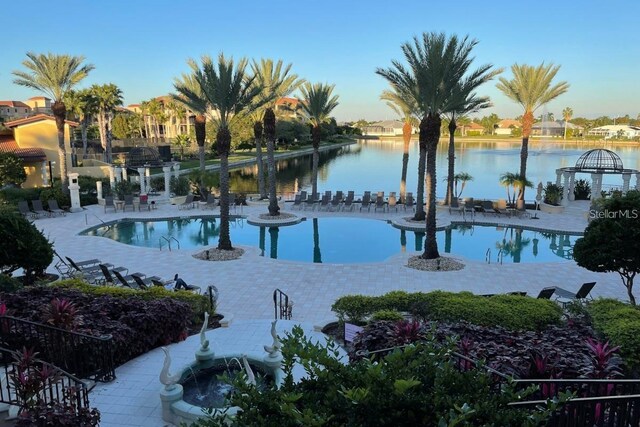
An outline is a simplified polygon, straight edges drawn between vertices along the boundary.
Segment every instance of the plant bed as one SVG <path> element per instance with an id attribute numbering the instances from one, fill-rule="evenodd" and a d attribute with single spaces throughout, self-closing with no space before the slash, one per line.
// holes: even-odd
<path id="1" fill-rule="evenodd" d="M 555 214 L 559 214 L 564 213 L 565 207 L 560 205 L 552 205 L 542 202 L 541 202 L 539 206 L 541 211 L 546 213 Z"/>

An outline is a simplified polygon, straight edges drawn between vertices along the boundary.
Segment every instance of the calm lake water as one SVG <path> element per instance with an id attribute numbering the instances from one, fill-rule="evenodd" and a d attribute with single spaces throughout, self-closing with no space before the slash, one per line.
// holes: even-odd
<path id="1" fill-rule="evenodd" d="M 358 195 L 367 190 L 373 191 L 399 192 L 403 145 L 402 141 L 361 140 L 356 144 L 321 154 L 319 174 L 319 190 L 354 190 Z M 467 184 L 462 196 L 481 198 L 505 198 L 505 189 L 499 183 L 499 176 L 506 172 L 517 172 L 519 168 L 520 141 L 506 142 L 456 142 L 456 172 L 469 172 L 475 179 Z M 637 144 L 619 145 L 553 141 L 543 142 L 534 140 L 530 147 L 527 170 L 528 178 L 536 184 L 540 182 L 556 181 L 555 169 L 573 165 L 583 152 L 596 148 L 606 148 L 615 152 L 621 157 L 625 168 L 640 169 L 640 149 Z M 279 161 L 277 165 L 278 193 L 293 193 L 300 190 L 309 190 L 311 186 L 311 155 Z M 257 193 L 256 165 L 231 171 L 231 192 Z M 437 168 L 437 197 L 444 197 L 445 186 L 442 180 L 446 176 L 448 142 L 441 142 L 438 147 Z M 407 190 L 415 193 L 417 185 L 418 140 L 411 141 L 407 180 Z M 604 185 L 622 186 L 621 176 L 605 176 Z M 527 199 L 532 201 L 535 196 L 535 190 L 528 190 Z M 589 174 L 578 174 L 577 179 L 584 178 L 590 182 Z M 635 176 L 630 182 L 635 187 Z"/>

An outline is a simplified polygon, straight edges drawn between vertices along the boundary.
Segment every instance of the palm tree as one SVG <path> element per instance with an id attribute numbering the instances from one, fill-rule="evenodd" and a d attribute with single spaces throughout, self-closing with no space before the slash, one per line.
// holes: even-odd
<path id="1" fill-rule="evenodd" d="M 172 95 L 173 98 L 184 105 L 195 114 L 194 121 L 194 126 L 196 141 L 199 152 L 199 165 L 201 173 L 205 171 L 205 150 L 206 128 L 207 100 L 204 96 L 198 82 L 195 78 L 194 74 L 182 74 L 181 78 L 174 79 L 174 87 L 179 95 Z"/>
<path id="2" fill-rule="evenodd" d="M 92 117 L 95 113 L 95 103 L 90 90 L 88 89 L 83 89 L 78 91 L 72 90 L 68 91 L 64 98 L 64 102 L 69 113 L 76 117 L 80 124 L 81 130 L 81 135 L 83 146 L 83 158 L 87 158 L 88 136 L 88 128 Z"/>
<path id="3" fill-rule="evenodd" d="M 304 99 L 302 106 L 303 111 L 312 127 L 312 140 L 313 150 L 312 173 L 312 199 L 317 200 L 317 186 L 319 155 L 319 146 L 321 135 L 321 123 L 330 121 L 330 115 L 333 110 L 338 104 L 338 95 L 333 95 L 334 85 L 318 83 L 312 84 L 307 82 L 300 88 Z"/>
<path id="4" fill-rule="evenodd" d="M 256 146 L 256 157 L 258 168 L 258 183 L 261 200 L 266 197 L 262 156 L 262 131 L 264 130 L 267 146 L 267 162 L 269 194 L 269 209 L 270 215 L 278 215 L 279 209 L 277 205 L 274 151 L 275 137 L 275 117 L 274 112 L 275 104 L 279 99 L 292 93 L 305 82 L 295 74 L 290 75 L 292 64 L 284 65 L 282 60 L 278 60 L 274 65 L 273 59 L 262 59 L 258 62 L 254 60 L 251 67 L 255 78 L 255 83 L 263 89 L 257 100 L 255 111 L 253 115 L 254 123 L 254 134 Z"/>
<path id="5" fill-rule="evenodd" d="M 521 105 L 524 110 L 522 121 L 522 145 L 520 157 L 520 175 L 526 179 L 526 167 L 528 155 L 528 143 L 534 121 L 534 113 L 536 109 L 563 94 L 569 89 L 569 83 L 562 81 L 552 86 L 552 81 L 561 67 L 543 63 L 537 67 L 526 65 L 515 64 L 510 67 L 514 77 L 510 80 L 501 77 L 497 86 L 508 98 Z M 520 195 L 524 201 L 524 189 Z"/>
<path id="6" fill-rule="evenodd" d="M 58 151 L 62 190 L 66 194 L 68 193 L 66 148 L 64 142 L 64 131 L 66 115 L 66 107 L 64 101 L 65 94 L 84 79 L 94 67 L 92 64 L 83 64 L 84 56 L 57 55 L 51 53 L 39 54 L 27 52 L 27 59 L 21 63 L 29 71 L 13 71 L 15 84 L 38 90 L 52 97 L 53 101 L 52 110 L 56 123 L 58 134 Z"/>
<path id="7" fill-rule="evenodd" d="M 410 98 L 403 98 L 401 94 L 394 91 L 386 90 L 381 93 L 380 99 L 386 101 L 386 104 L 398 114 L 403 117 L 404 121 L 402 130 L 403 132 L 403 152 L 402 167 L 400 189 L 400 202 L 403 204 L 406 196 L 406 180 L 409 156 L 409 148 L 413 125 L 416 121 L 414 114 L 417 112 L 416 107 Z"/>
<path id="8" fill-rule="evenodd" d="M 183 160 L 184 152 L 184 148 L 190 145 L 191 144 L 191 140 L 189 136 L 190 135 L 183 134 L 179 134 L 173 139 L 173 143 L 179 147 L 180 149 L 180 159 Z"/>
<path id="9" fill-rule="evenodd" d="M 392 61 L 392 67 L 385 69 L 377 68 L 376 73 L 384 77 L 396 91 L 406 97 L 411 97 L 422 115 L 420 126 L 420 153 L 418 165 L 418 183 L 415 220 L 426 220 L 426 232 L 427 236 L 423 258 L 432 259 L 439 257 L 436 238 L 436 205 L 435 201 L 436 185 L 436 153 L 440 132 L 442 114 L 454 110 L 459 101 L 456 95 L 458 88 L 476 88 L 491 69 L 493 65 L 485 65 L 467 75 L 472 59 L 469 54 L 478 41 L 465 37 L 461 39 L 454 35 L 448 38 L 444 33 L 424 33 L 421 39 L 415 36 L 412 43 L 408 42 L 401 45 L 408 67 L 397 61 Z M 423 198 L 425 183 L 427 188 L 427 211 L 423 210 Z"/>
<path id="10" fill-rule="evenodd" d="M 524 192 L 525 187 L 533 188 L 533 183 L 518 173 L 506 172 L 499 177 L 501 185 L 505 186 L 507 193 L 507 200 L 512 206 L 516 205 L 516 201 L 524 200 L 520 197 Z M 513 188 L 513 199 L 511 196 L 511 188 Z M 518 192 L 516 195 L 516 191 Z"/>
<path id="11" fill-rule="evenodd" d="M 105 160 L 108 164 L 112 162 L 112 133 L 111 124 L 115 107 L 122 105 L 123 101 L 122 96 L 122 91 L 114 84 L 106 84 L 102 85 L 92 85 L 90 90 L 95 103 L 95 108 L 97 112 L 97 116 L 101 142 L 105 153 Z"/>
<path id="12" fill-rule="evenodd" d="M 571 119 L 573 115 L 573 111 L 570 107 L 566 107 L 566 108 L 562 110 L 562 115 L 565 123 L 564 124 L 564 135 L 563 139 L 565 139 L 566 141 L 567 133 L 567 129 L 568 123 Z"/>
<path id="13" fill-rule="evenodd" d="M 460 197 L 465 187 L 467 182 L 472 181 L 473 181 L 474 178 L 469 174 L 465 172 L 460 172 L 456 174 L 455 174 L 453 178 L 454 184 L 454 188 L 453 192 L 454 192 L 456 198 Z M 458 192 L 458 184 L 460 181 L 461 185 L 460 192 Z"/>
<path id="14" fill-rule="evenodd" d="M 217 128 L 216 137 L 217 152 L 220 157 L 220 234 L 218 246 L 218 250 L 232 250 L 229 228 L 229 173 L 228 160 L 231 144 L 231 137 L 230 126 L 237 117 L 248 114 L 248 110 L 255 101 L 261 90 L 259 86 L 254 84 L 254 77 L 246 74 L 247 61 L 244 57 L 235 64 L 232 58 L 227 59 L 221 52 L 216 65 L 210 56 L 202 56 L 200 67 L 195 60 L 189 60 L 193 77 L 198 85 L 202 99 L 206 101 L 208 118 L 214 122 Z M 175 88 L 187 99 L 196 98 L 200 95 L 186 87 Z"/>

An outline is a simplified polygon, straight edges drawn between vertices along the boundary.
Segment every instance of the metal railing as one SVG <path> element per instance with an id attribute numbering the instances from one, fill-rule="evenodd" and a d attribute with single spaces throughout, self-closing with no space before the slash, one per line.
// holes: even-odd
<path id="1" fill-rule="evenodd" d="M 290 320 L 292 316 L 292 309 L 293 303 L 289 299 L 288 295 L 276 288 L 273 293 L 273 297 L 275 316 L 276 321 L 279 319 Z"/>
<path id="2" fill-rule="evenodd" d="M 2 373 L 0 375 L 0 402 L 24 408 L 27 402 L 23 401 L 27 398 L 48 404 L 57 402 L 62 404 L 74 407 L 76 411 L 81 408 L 89 408 L 88 388 L 80 379 L 47 362 L 33 358 L 30 367 L 25 367 L 19 363 L 20 357 L 17 353 L 6 348 L 0 347 L 0 365 Z M 42 380 L 42 388 L 33 396 L 26 396 L 15 387 L 14 378 L 21 374 L 26 375 L 39 374 L 43 372 L 51 373 L 48 377 Z"/>
<path id="3" fill-rule="evenodd" d="M 66 330 L 9 316 L 1 316 L 0 321 L 0 345 L 14 351 L 24 348 L 30 348 L 38 352 L 42 359 L 77 377 L 102 382 L 108 382 L 115 379 L 114 351 L 114 343 L 111 335 L 96 337 Z"/>
<path id="4" fill-rule="evenodd" d="M 491 248 L 488 248 L 485 254 L 485 261 L 487 264 L 491 264 Z"/>

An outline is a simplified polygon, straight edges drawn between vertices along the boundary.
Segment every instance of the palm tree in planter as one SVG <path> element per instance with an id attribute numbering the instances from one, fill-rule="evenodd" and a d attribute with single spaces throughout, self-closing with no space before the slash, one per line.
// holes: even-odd
<path id="1" fill-rule="evenodd" d="M 64 101 L 65 94 L 84 79 L 94 67 L 92 64 L 83 64 L 84 56 L 59 55 L 50 53 L 44 54 L 38 54 L 28 51 L 26 60 L 21 63 L 28 71 L 13 71 L 15 84 L 35 89 L 53 98 L 52 110 L 56 123 L 58 134 L 58 151 L 62 190 L 65 194 L 69 194 L 68 185 L 66 154 L 66 148 L 64 142 L 64 131 L 66 115 L 66 107 Z"/>
<path id="2" fill-rule="evenodd" d="M 193 74 L 182 74 L 181 78 L 174 79 L 174 87 L 178 93 L 177 95 L 171 95 L 173 99 L 182 104 L 195 114 L 194 121 L 194 126 L 196 142 L 198 146 L 199 154 L 199 164 L 200 172 L 204 174 L 205 168 L 205 150 L 206 128 L 207 100 L 204 96 L 198 82 Z"/>
<path id="3" fill-rule="evenodd" d="M 568 90 L 569 84 L 563 81 L 552 85 L 552 81 L 561 67 L 551 64 L 545 65 L 544 63 L 536 67 L 528 65 L 513 64 L 511 68 L 513 76 L 511 80 L 501 77 L 497 86 L 508 98 L 522 106 L 524 110 L 522 121 L 522 144 L 520 158 L 520 168 L 519 175 L 526 179 L 526 170 L 528 154 L 528 143 L 534 121 L 534 113 L 536 109 L 563 94 Z M 518 197 L 524 201 L 524 189 Z"/>
<path id="4" fill-rule="evenodd" d="M 295 74 L 291 74 L 292 64 L 284 65 L 282 60 L 278 60 L 274 65 L 273 59 L 260 59 L 260 62 L 254 60 L 251 66 L 255 79 L 255 83 L 261 87 L 262 91 L 258 97 L 252 117 L 254 124 L 254 135 L 256 147 L 256 157 L 258 169 L 258 185 L 261 200 L 267 197 L 264 179 L 264 164 L 262 158 L 262 138 L 264 130 L 267 146 L 267 161 L 270 204 L 269 212 L 273 215 L 272 211 L 277 210 L 277 202 L 275 198 L 275 162 L 273 156 L 275 140 L 275 116 L 271 117 L 277 101 L 281 98 L 289 95 L 300 87 L 305 82 Z M 266 127 L 268 122 L 270 128 L 268 133 Z M 265 115 L 270 110 L 268 120 Z"/>
<path id="5" fill-rule="evenodd" d="M 563 139 L 565 139 L 566 141 L 567 135 L 567 131 L 569 119 L 570 121 L 573 116 L 573 111 L 570 107 L 566 107 L 566 108 L 562 110 L 562 114 L 564 121 L 564 134 Z"/>
<path id="6" fill-rule="evenodd" d="M 338 95 L 332 95 L 335 85 L 331 85 L 319 83 L 312 84 L 307 82 L 301 88 L 303 98 L 302 109 L 312 127 L 312 140 L 313 150 L 312 173 L 312 200 L 318 200 L 317 186 L 319 155 L 319 147 L 321 135 L 321 123 L 330 121 L 330 115 L 333 110 L 338 104 Z"/>
<path id="7" fill-rule="evenodd" d="M 254 83 L 255 77 L 249 76 L 246 72 L 248 62 L 244 57 L 236 64 L 232 58 L 226 58 L 221 52 L 215 65 L 210 56 L 203 56 L 200 65 L 194 60 L 189 61 L 193 77 L 207 106 L 207 118 L 216 125 L 216 145 L 218 154 L 220 158 L 220 232 L 218 250 L 232 250 L 229 228 L 229 175 L 228 158 L 231 146 L 231 136 L 230 127 L 234 120 L 249 113 L 249 109 L 254 103 L 261 90 L 259 86 Z M 198 94 L 186 87 L 175 88 L 187 99 L 197 98 Z"/>
<path id="8" fill-rule="evenodd" d="M 415 37 L 412 42 L 407 42 L 401 46 L 407 65 L 395 60 L 389 69 L 378 68 L 375 72 L 387 80 L 395 91 L 414 101 L 422 116 L 420 124 L 420 152 L 418 166 L 418 184 L 416 200 L 416 213 L 413 220 L 426 220 L 426 239 L 425 250 L 422 257 L 426 259 L 434 259 L 439 257 L 436 238 L 436 204 L 435 200 L 436 186 L 436 152 L 441 130 L 441 115 L 453 109 L 459 101 L 456 97 L 458 88 L 463 87 L 477 87 L 487 74 L 491 72 L 492 65 L 485 65 L 467 74 L 472 61 L 471 52 L 477 41 L 466 37 L 460 39 L 455 35 L 448 37 L 443 33 L 424 33 L 421 38 Z M 426 183 L 427 211 L 423 210 L 425 182 Z"/>
<path id="9" fill-rule="evenodd" d="M 505 186 L 507 193 L 507 200 L 510 205 L 522 209 L 524 209 L 524 206 L 518 207 L 517 204 L 523 204 L 521 196 L 524 192 L 525 187 L 533 188 L 533 183 L 517 173 L 506 172 L 500 176 L 500 181 L 501 185 Z M 513 194 L 511 193 L 511 189 L 513 189 Z"/>
<path id="10" fill-rule="evenodd" d="M 384 90 L 379 98 L 385 101 L 388 106 L 403 118 L 403 152 L 400 191 L 400 202 L 404 203 L 406 196 L 406 180 L 409 156 L 409 147 L 413 128 L 413 124 L 417 122 L 415 116 L 417 109 L 411 98 L 403 98 L 401 94 L 397 92 L 389 90 Z"/>
<path id="11" fill-rule="evenodd" d="M 115 108 L 123 104 L 122 91 L 114 84 L 105 84 L 103 85 L 92 85 L 90 88 L 95 105 L 97 116 L 101 142 L 105 153 L 105 161 L 112 164 L 112 131 L 111 124 Z"/>

